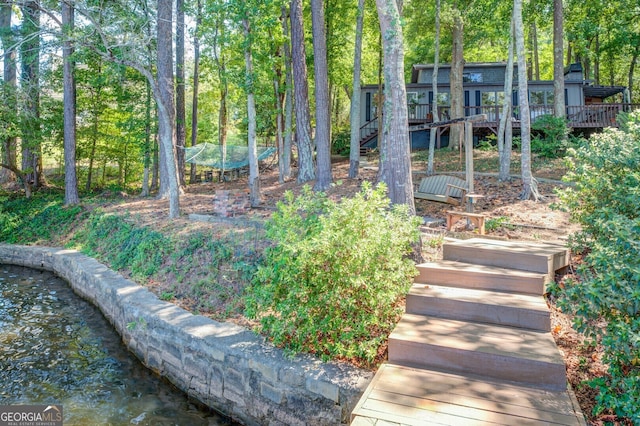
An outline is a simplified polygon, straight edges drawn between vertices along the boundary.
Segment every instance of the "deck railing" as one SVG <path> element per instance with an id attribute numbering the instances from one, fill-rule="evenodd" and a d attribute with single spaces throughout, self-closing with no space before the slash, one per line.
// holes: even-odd
<path id="1" fill-rule="evenodd" d="M 578 106 L 566 106 L 566 113 L 569 127 L 592 128 L 617 127 L 616 117 L 621 112 L 629 112 L 640 109 L 640 104 L 622 103 L 603 103 Z M 485 106 L 465 106 L 465 116 L 480 114 L 487 114 L 487 122 L 475 123 L 476 127 L 492 123 L 497 123 L 501 117 L 502 105 Z M 410 123 L 424 123 L 433 121 L 432 104 L 421 104 L 409 103 L 408 110 Z M 539 116 L 553 113 L 553 105 L 530 105 L 530 114 L 533 122 Z M 438 106 L 440 120 L 450 119 L 450 106 Z M 519 110 L 516 105 L 512 116 L 515 124 L 519 125 L 520 118 Z"/>

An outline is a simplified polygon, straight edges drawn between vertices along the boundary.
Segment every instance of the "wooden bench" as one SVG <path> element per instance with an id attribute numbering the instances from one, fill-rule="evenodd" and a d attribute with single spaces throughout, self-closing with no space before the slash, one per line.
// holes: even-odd
<path id="1" fill-rule="evenodd" d="M 465 181 L 457 177 L 449 175 L 435 175 L 423 178 L 418 187 L 414 192 L 414 197 L 417 198 L 446 203 L 454 205 L 460 205 L 467 191 L 467 185 Z"/>
<path id="2" fill-rule="evenodd" d="M 465 218 L 475 225 L 481 235 L 485 235 L 485 216 L 481 214 L 465 212 L 457 211 L 447 211 L 447 230 L 450 231 L 455 223 L 459 220 Z"/>

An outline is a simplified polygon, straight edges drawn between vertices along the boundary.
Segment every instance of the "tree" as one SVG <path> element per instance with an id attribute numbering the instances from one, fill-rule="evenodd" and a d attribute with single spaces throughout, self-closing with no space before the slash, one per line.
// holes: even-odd
<path id="1" fill-rule="evenodd" d="M 381 161 L 387 162 L 386 171 L 382 179 L 387 185 L 391 202 L 395 204 L 406 204 L 412 214 L 415 214 L 411 169 L 410 146 L 408 127 L 408 114 L 406 92 L 404 81 L 404 65 L 403 38 L 398 7 L 394 1 L 376 0 L 376 4 L 379 18 L 383 43 L 384 59 L 385 98 L 383 115 L 384 119 L 382 137 L 387 140 L 386 152 L 381 152 Z"/>
<path id="2" fill-rule="evenodd" d="M 314 71 L 315 83 L 314 88 L 316 108 L 316 123 L 315 142 L 317 154 L 317 174 L 314 189 L 318 191 L 323 191 L 329 188 L 332 180 L 331 167 L 331 157 L 329 91 L 327 69 L 327 53 L 325 28 L 324 9 L 323 0 L 311 0 L 312 24 L 314 59 Z"/>
<path id="3" fill-rule="evenodd" d="M 169 218 L 175 218 L 179 217 L 179 193 L 175 152 L 175 119 L 174 94 L 172 34 L 172 0 L 157 0 L 157 81 L 156 88 L 157 94 L 156 98 L 158 113 L 158 122 L 160 165 L 160 181 L 159 196 L 169 198 Z"/>
<path id="4" fill-rule="evenodd" d="M 14 45 L 14 39 L 11 27 L 11 18 L 12 14 L 11 1 L 0 1 L 0 40 L 3 46 L 3 81 L 2 90 L 4 103 L 1 107 L 2 111 L 4 126 L 4 130 L 0 130 L 0 150 L 2 155 L 0 159 L 0 163 L 10 167 L 0 168 L 0 181 L 4 182 L 12 180 L 12 169 L 17 169 L 16 159 L 17 127 L 15 124 L 17 120 L 17 104 L 16 100 L 17 92 L 16 51 Z M 6 174 L 1 171 L 6 171 Z"/>
<path id="5" fill-rule="evenodd" d="M 74 73 L 73 48 L 71 39 L 74 27 L 74 13 L 72 5 L 63 0 L 61 2 L 61 14 L 63 29 L 63 63 L 64 117 L 64 150 L 65 172 L 65 205 L 73 205 L 79 203 L 76 172 L 76 86 Z"/>
<path id="6" fill-rule="evenodd" d="M 522 15 L 522 0 L 514 0 L 514 8 L 513 10 L 518 71 L 519 114 L 521 126 L 521 164 L 523 187 L 520 199 L 527 200 L 532 197 L 537 198 L 537 191 L 531 170 L 531 141 L 530 136 L 531 120 L 528 95 L 527 72 L 524 41 L 524 35 Z"/>
<path id="7" fill-rule="evenodd" d="M 453 40 L 452 59 L 450 75 L 450 100 L 451 108 L 450 118 L 454 119 L 464 117 L 464 102 L 463 79 L 464 60 L 463 51 L 464 29 L 464 23 L 462 19 L 461 13 L 458 9 L 454 9 L 453 26 Z M 449 147 L 457 150 L 461 142 L 463 131 L 463 124 L 455 124 L 450 127 L 450 136 Z"/>
<path id="8" fill-rule="evenodd" d="M 566 115 L 565 109 L 564 68 L 564 50 L 563 11 L 563 0 L 554 0 L 553 39 L 554 87 L 554 115 L 559 118 L 564 118 Z"/>
<path id="9" fill-rule="evenodd" d="M 202 19 L 202 5 L 201 0 L 197 0 L 196 13 L 196 19 L 193 40 L 194 55 L 193 76 L 193 89 L 191 123 L 191 146 L 193 147 L 197 145 L 198 130 L 198 106 L 199 84 L 200 49 L 200 36 L 199 32 Z M 196 167 L 195 163 L 192 163 L 190 169 L 190 183 L 195 183 L 196 179 Z"/>
<path id="10" fill-rule="evenodd" d="M 251 44 L 251 35 L 249 19 L 246 15 L 243 21 L 245 40 L 246 87 L 247 95 L 248 133 L 249 167 L 250 167 L 249 176 L 250 201 L 253 207 L 260 205 L 260 194 L 259 175 L 257 155 L 256 116 L 256 111 L 254 93 L 254 79 L 253 62 Z"/>
<path id="11" fill-rule="evenodd" d="M 437 99 L 438 97 L 438 72 L 440 48 L 440 0 L 436 0 L 435 27 L 435 43 L 434 66 L 432 77 L 432 89 L 433 93 L 432 112 L 432 118 L 433 122 L 439 122 L 438 105 Z M 430 175 L 434 173 L 434 156 L 437 128 L 432 128 L 429 132 L 430 136 L 427 167 L 427 174 Z"/>
<path id="12" fill-rule="evenodd" d="M 185 153 L 184 149 L 186 145 L 186 127 L 185 72 L 185 21 L 184 0 L 176 0 L 176 65 L 176 96 L 175 100 L 176 112 L 176 153 L 178 176 L 179 182 L 181 186 L 185 186 Z"/>
<path id="13" fill-rule="evenodd" d="M 358 176 L 360 157 L 360 112 L 361 106 L 360 101 L 361 81 L 361 68 L 362 46 L 364 15 L 364 0 L 358 0 L 358 6 L 356 22 L 355 42 L 354 57 L 352 93 L 350 111 L 350 158 L 349 177 L 354 178 Z"/>
<path id="14" fill-rule="evenodd" d="M 315 179 L 313 153 L 313 147 L 311 137 L 311 131 L 307 77 L 306 56 L 304 44 L 304 32 L 301 0 L 292 0 L 290 8 L 291 28 L 292 62 L 294 85 L 296 125 L 296 139 L 298 150 L 298 172 L 297 183 L 303 183 Z"/>
<path id="15" fill-rule="evenodd" d="M 284 38 L 283 45 L 285 69 L 285 88 L 284 105 L 285 109 L 284 116 L 284 127 L 283 132 L 282 145 L 279 149 L 279 182 L 283 183 L 291 177 L 291 158 L 292 136 L 293 100 L 293 82 L 291 56 L 291 50 L 289 29 L 288 22 L 289 18 L 287 8 L 283 5 L 281 8 L 281 22 Z"/>
<path id="16" fill-rule="evenodd" d="M 498 133 L 498 138 L 497 143 L 499 155 L 499 180 L 505 182 L 511 180 L 510 171 L 512 147 L 512 124 L 511 120 L 513 107 L 512 103 L 513 81 L 513 74 L 514 44 L 513 40 L 514 36 L 514 20 L 512 19 L 510 23 L 509 43 L 508 50 L 507 62 L 505 70 L 504 87 L 504 98 Z"/>
<path id="17" fill-rule="evenodd" d="M 40 119 L 40 87 L 39 83 L 40 65 L 40 9 L 38 3 L 34 1 L 25 1 L 21 7 L 23 18 L 22 23 L 21 62 L 21 87 L 24 93 L 24 104 L 22 108 L 21 126 L 22 154 L 22 169 L 26 174 L 26 179 L 37 187 L 44 185 L 44 177 L 42 173 L 42 165 Z"/>

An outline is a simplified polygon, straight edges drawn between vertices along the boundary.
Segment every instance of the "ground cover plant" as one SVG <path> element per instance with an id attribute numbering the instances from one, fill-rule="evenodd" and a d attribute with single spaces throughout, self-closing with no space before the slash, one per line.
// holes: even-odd
<path id="1" fill-rule="evenodd" d="M 609 367 L 606 373 L 586 383 L 598 390 L 593 415 L 610 414 L 629 419 L 635 424 L 640 423 L 640 256 L 640 159 L 640 113 L 624 117 L 621 129 L 607 129 L 601 134 L 595 135 L 579 148 L 570 151 L 568 180 L 575 182 L 574 186 L 561 191 L 561 206 L 568 209 L 573 219 L 582 225 L 582 230 L 571 238 L 572 250 L 583 255 L 578 272 L 579 279 L 566 281 L 564 291 L 559 294 L 559 306 L 573 315 L 575 328 L 587 336 L 589 344 L 603 347 L 603 362 Z"/>

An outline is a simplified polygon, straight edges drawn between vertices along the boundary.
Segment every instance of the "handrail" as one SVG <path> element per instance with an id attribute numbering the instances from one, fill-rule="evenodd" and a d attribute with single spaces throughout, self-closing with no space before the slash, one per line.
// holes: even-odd
<path id="1" fill-rule="evenodd" d="M 598 103 L 589 105 L 565 106 L 567 125 L 574 128 L 592 128 L 619 127 L 617 117 L 620 112 L 631 112 L 640 109 L 640 103 Z M 481 114 L 486 115 L 486 120 L 482 122 L 477 122 L 473 125 L 479 127 L 486 126 L 491 127 L 496 125 L 502 115 L 502 105 L 485 105 L 483 106 L 464 106 L 465 117 Z M 432 104 L 422 104 L 409 102 L 409 120 L 412 125 L 428 123 L 432 123 Z M 378 130 L 378 117 L 374 117 L 371 121 L 367 122 L 360 127 L 360 138 L 361 144 L 369 140 Z M 532 121 L 543 115 L 552 115 L 554 111 L 552 105 L 538 105 L 534 104 L 529 106 Z M 446 106 L 438 106 L 440 121 L 448 119 L 450 107 Z M 512 114 L 512 120 L 516 126 L 520 125 L 519 107 L 515 105 Z"/>

